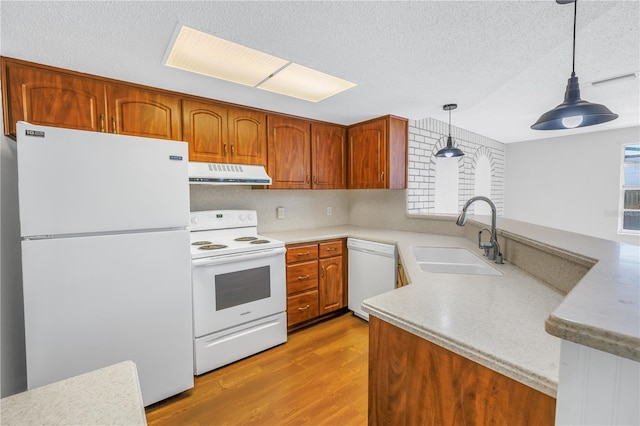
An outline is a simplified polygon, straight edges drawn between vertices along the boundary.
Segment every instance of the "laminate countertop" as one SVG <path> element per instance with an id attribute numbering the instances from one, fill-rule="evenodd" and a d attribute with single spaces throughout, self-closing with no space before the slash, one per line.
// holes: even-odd
<path id="1" fill-rule="evenodd" d="M 136 366 L 132 361 L 125 361 L 117 364 L 1 399 L 0 404 L 0 424 L 5 425 L 146 425 L 146 419 Z"/>
<path id="2" fill-rule="evenodd" d="M 411 246 L 446 247 L 463 247 L 481 256 L 476 243 L 462 237 L 374 228 L 365 228 L 351 225 L 261 234 L 290 244 L 318 240 L 350 237 L 396 245 L 410 285 L 367 299 L 362 306 L 366 312 L 551 396 L 556 397 L 560 357 L 560 337 L 636 360 L 640 353 L 640 248 L 510 220 L 498 219 L 500 234 L 529 241 L 551 252 L 564 251 L 593 259 L 595 265 L 567 295 L 508 262 L 499 265 L 482 258 L 503 274 L 498 276 L 432 273 L 421 270 L 412 253 Z M 484 226 L 489 219 L 475 216 L 468 223 L 475 221 Z"/>

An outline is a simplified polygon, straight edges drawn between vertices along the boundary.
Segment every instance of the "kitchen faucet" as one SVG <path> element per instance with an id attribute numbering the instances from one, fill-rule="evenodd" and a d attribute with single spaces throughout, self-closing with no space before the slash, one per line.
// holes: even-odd
<path id="1" fill-rule="evenodd" d="M 456 223 L 459 226 L 464 226 L 466 219 L 466 213 L 469 206 L 474 202 L 479 200 L 487 202 L 490 205 L 492 214 L 491 229 L 483 228 L 481 230 L 478 234 L 478 247 L 483 249 L 485 256 L 499 264 L 503 264 L 503 258 L 497 238 L 496 223 L 496 209 L 494 203 L 488 198 L 484 196 L 475 196 L 468 200 L 464 205 L 462 210 L 457 218 Z M 482 242 L 482 233 L 485 231 L 490 232 L 490 242 Z"/>

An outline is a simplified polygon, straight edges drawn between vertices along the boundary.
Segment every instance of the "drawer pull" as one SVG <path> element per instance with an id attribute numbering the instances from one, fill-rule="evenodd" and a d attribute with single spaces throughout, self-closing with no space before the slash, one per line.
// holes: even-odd
<path id="1" fill-rule="evenodd" d="M 308 252 L 303 252 L 297 253 L 297 256 L 307 256 L 311 253 L 307 251 Z"/>
<path id="2" fill-rule="evenodd" d="M 310 275 L 308 274 L 304 276 L 300 276 L 299 275 L 298 280 L 305 280 L 310 278 Z"/>
<path id="3" fill-rule="evenodd" d="M 310 308 L 310 306 L 308 303 L 307 305 L 303 307 L 299 307 L 298 310 L 298 311 L 302 311 Z"/>
<path id="4" fill-rule="evenodd" d="M 335 251 L 338 249 L 334 247 L 330 247 L 325 249 L 328 251 Z"/>

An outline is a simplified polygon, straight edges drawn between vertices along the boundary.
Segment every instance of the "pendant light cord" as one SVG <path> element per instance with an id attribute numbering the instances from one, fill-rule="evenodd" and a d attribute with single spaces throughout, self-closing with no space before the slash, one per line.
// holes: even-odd
<path id="1" fill-rule="evenodd" d="M 577 10 L 577 4 L 578 0 L 574 0 L 574 15 L 573 36 L 573 52 L 572 73 L 572 77 L 575 76 L 575 61 L 576 41 L 576 30 Z"/>

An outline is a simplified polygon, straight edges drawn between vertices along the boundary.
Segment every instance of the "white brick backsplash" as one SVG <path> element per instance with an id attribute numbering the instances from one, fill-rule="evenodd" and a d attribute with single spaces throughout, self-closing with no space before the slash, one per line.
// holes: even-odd
<path id="1" fill-rule="evenodd" d="M 409 159 L 408 176 L 409 182 L 414 182 L 407 190 L 407 211 L 412 214 L 424 214 L 435 213 L 435 153 L 447 143 L 445 138 L 448 134 L 448 124 L 431 118 L 426 118 L 419 120 L 409 120 Z M 490 198 L 494 202 L 499 215 L 503 214 L 505 149 L 502 143 L 451 125 L 451 134 L 457 147 L 463 150 L 466 155 L 459 160 L 459 209 L 465 201 L 474 196 L 475 169 L 479 157 L 484 156 L 488 158 L 490 164 L 492 177 Z"/>

